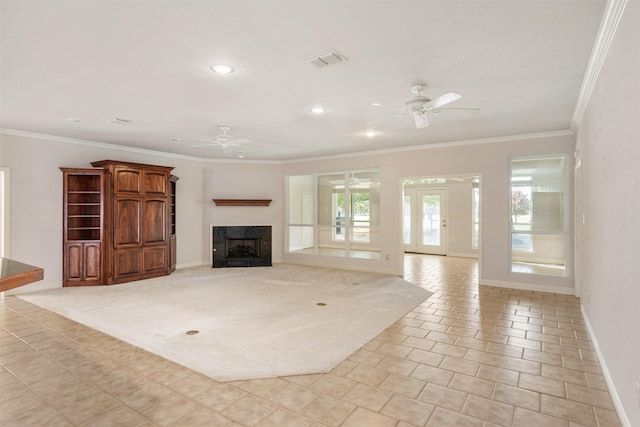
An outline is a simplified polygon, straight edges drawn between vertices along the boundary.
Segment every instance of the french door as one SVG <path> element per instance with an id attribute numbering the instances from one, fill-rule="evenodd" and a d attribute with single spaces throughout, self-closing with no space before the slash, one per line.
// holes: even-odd
<path id="1" fill-rule="evenodd" d="M 403 231 L 405 251 L 428 254 L 446 255 L 447 251 L 447 189 L 434 189 L 432 190 L 409 190 L 405 191 L 403 223 Z"/>

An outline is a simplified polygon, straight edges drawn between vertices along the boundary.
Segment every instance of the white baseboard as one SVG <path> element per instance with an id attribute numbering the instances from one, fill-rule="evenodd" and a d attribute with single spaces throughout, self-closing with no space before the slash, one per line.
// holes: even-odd
<path id="1" fill-rule="evenodd" d="M 581 311 L 585 324 L 593 345 L 594 350 L 596 354 L 602 370 L 605 380 L 618 415 L 623 426 L 624 427 L 632 427 L 618 393 L 599 346 L 595 335 L 583 305 L 581 305 Z"/>
<path id="2" fill-rule="evenodd" d="M 199 262 L 193 262 L 189 263 L 179 264 L 176 266 L 176 269 L 181 269 L 200 266 L 206 265 L 210 265 L 210 262 L 208 261 L 201 261 Z"/>
<path id="3" fill-rule="evenodd" d="M 493 280 L 483 280 L 479 285 L 494 286 L 494 287 L 509 288 L 520 290 L 544 292 L 567 295 L 574 295 L 574 287 L 564 287 L 518 282 L 512 282 Z"/>
<path id="4" fill-rule="evenodd" d="M 454 252 L 451 252 L 447 253 L 447 256 L 454 257 L 473 258 L 478 258 L 478 254 L 476 253 L 470 253 Z"/>

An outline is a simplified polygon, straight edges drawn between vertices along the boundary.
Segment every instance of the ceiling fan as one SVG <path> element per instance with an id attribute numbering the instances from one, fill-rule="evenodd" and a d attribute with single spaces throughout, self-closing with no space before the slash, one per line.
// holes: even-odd
<path id="1" fill-rule="evenodd" d="M 236 138 L 228 134 L 230 127 L 226 126 L 220 126 L 219 128 L 222 133 L 216 136 L 215 139 L 198 138 L 194 138 L 194 139 L 207 142 L 206 144 L 202 144 L 189 146 L 189 148 L 204 147 L 212 146 L 221 148 L 224 153 L 231 153 L 242 144 L 249 144 L 250 140 L 242 138 Z M 238 151 L 244 158 L 245 151 Z"/>
<path id="2" fill-rule="evenodd" d="M 374 103 L 375 106 L 388 106 L 403 109 L 402 113 L 375 120 L 367 123 L 374 123 L 394 117 L 412 116 L 417 129 L 421 129 L 428 126 L 429 122 L 427 118 L 427 114 L 436 114 L 443 110 L 450 110 L 454 109 L 461 110 L 469 110 L 480 111 L 476 108 L 443 108 L 444 106 L 461 98 L 460 94 L 449 92 L 432 99 L 422 95 L 427 88 L 427 84 L 416 84 L 411 87 L 411 90 L 416 96 L 406 102 L 403 106 L 399 106 Z"/>

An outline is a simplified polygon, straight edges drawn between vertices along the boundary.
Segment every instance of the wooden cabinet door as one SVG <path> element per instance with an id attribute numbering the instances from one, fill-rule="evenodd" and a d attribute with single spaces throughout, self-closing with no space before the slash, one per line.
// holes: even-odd
<path id="1" fill-rule="evenodd" d="M 140 195 L 142 192 L 143 173 L 141 169 L 124 166 L 116 166 L 113 170 L 113 190 L 115 195 L 134 195 L 132 194 Z"/>
<path id="2" fill-rule="evenodd" d="M 102 285 L 101 242 L 74 242 L 66 243 L 65 250 L 64 280 L 65 286 L 88 285 Z"/>
<path id="3" fill-rule="evenodd" d="M 168 174 L 165 172 L 161 172 L 150 170 L 144 170 L 143 187 L 143 193 L 148 196 L 163 196 L 167 195 L 167 190 Z"/>
<path id="4" fill-rule="evenodd" d="M 140 198 L 122 198 L 118 197 L 115 201 L 114 210 L 114 247 L 119 247 L 129 245 L 141 245 L 141 226 L 142 210 Z"/>
<path id="5" fill-rule="evenodd" d="M 87 282 L 95 281 L 96 282 L 101 282 L 102 276 L 102 261 L 101 243 L 89 242 L 84 244 L 83 252 L 84 260 L 84 280 Z"/>
<path id="6" fill-rule="evenodd" d="M 168 272 L 168 256 L 167 245 L 157 245 L 157 246 L 144 247 L 143 251 L 144 273 L 146 274 L 159 272 L 164 273 Z"/>
<path id="7" fill-rule="evenodd" d="M 114 270 L 113 275 L 114 281 L 126 281 L 127 278 L 137 276 L 143 274 L 143 252 L 141 247 L 136 247 L 134 248 L 114 249 L 113 262 Z"/>
<path id="8" fill-rule="evenodd" d="M 73 282 L 78 282 L 82 281 L 83 273 L 83 269 L 82 265 L 83 261 L 83 243 L 79 242 L 67 243 L 65 250 L 66 254 L 65 270 L 64 274 L 65 278 L 65 283 L 70 284 Z"/>
<path id="9" fill-rule="evenodd" d="M 166 243 L 167 241 L 167 202 L 166 198 L 145 198 L 143 202 L 143 225 L 144 229 L 143 244 Z"/>

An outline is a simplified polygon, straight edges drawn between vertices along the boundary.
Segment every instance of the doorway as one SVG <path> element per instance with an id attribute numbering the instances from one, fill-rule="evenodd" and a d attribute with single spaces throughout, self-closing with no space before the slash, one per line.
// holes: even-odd
<path id="1" fill-rule="evenodd" d="M 433 178 L 426 177 L 403 179 L 402 184 L 403 194 L 402 221 L 403 251 L 410 253 L 476 258 L 479 254 L 480 230 L 480 174 L 476 175 L 458 175 Z"/>

